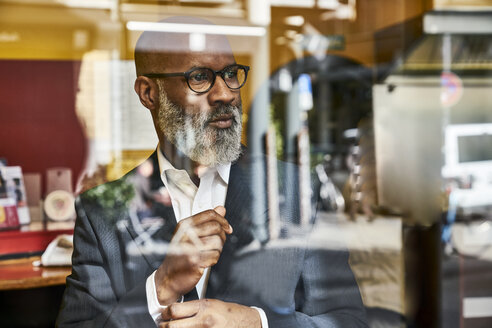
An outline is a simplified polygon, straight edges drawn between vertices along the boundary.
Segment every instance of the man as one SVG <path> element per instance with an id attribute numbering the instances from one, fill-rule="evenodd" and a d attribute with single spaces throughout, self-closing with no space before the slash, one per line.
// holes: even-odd
<path id="1" fill-rule="evenodd" d="M 249 67 L 237 64 L 224 36 L 207 35 L 205 44 L 193 45 L 189 36 L 177 33 L 144 32 L 138 41 L 135 53 L 137 76 L 135 90 L 144 106 L 150 110 L 160 144 L 149 160 L 117 181 L 94 188 L 78 197 L 72 275 L 67 278 L 67 287 L 58 321 L 58 326 L 117 327 L 233 327 L 365 327 L 364 316 L 358 290 L 348 265 L 345 252 L 305 247 L 306 240 L 283 247 L 262 247 L 255 236 L 255 229 L 251 215 L 256 202 L 255 193 L 251 188 L 251 159 L 240 143 L 242 107 L 239 89 L 246 83 Z M 285 221 L 295 222 L 298 214 L 295 209 L 283 211 Z M 295 184 L 286 184 L 285 191 L 295 193 Z"/>

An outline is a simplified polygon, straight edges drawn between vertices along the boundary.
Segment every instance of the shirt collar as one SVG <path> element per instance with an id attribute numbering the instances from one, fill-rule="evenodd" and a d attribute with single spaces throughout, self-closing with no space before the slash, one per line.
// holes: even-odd
<path id="1" fill-rule="evenodd" d="M 166 177 L 165 176 L 164 172 L 170 169 L 174 170 L 178 170 L 178 169 L 174 167 L 164 155 L 162 152 L 159 144 L 157 148 L 159 169 L 162 176 Z M 229 176 L 230 172 L 231 162 L 224 164 L 219 164 L 214 167 L 210 167 L 210 169 L 217 171 L 218 174 L 225 184 L 228 184 Z"/>
<path id="2" fill-rule="evenodd" d="M 230 162 L 226 164 L 218 164 L 216 167 L 218 173 L 224 183 L 228 184 L 230 171 L 231 164 Z"/>
<path id="3" fill-rule="evenodd" d="M 175 169 L 175 168 L 168 160 L 164 155 L 161 150 L 160 147 L 160 145 L 158 145 L 157 150 L 158 155 L 158 159 L 159 169 L 162 176 L 166 170 L 171 169 Z"/>

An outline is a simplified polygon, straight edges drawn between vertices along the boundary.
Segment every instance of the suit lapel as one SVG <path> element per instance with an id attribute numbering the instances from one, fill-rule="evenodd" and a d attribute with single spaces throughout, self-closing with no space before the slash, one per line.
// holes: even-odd
<path id="1" fill-rule="evenodd" d="M 236 163 L 230 167 L 231 169 L 225 205 L 226 211 L 226 217 L 233 228 L 234 229 L 238 225 L 242 225 L 250 222 L 242 222 L 245 218 L 246 211 L 249 212 L 249 208 L 247 208 L 251 203 L 252 198 L 250 186 L 250 182 L 246 178 L 244 170 L 245 169 L 240 163 Z"/>
<path id="2" fill-rule="evenodd" d="M 232 165 L 231 168 L 225 205 L 226 211 L 226 218 L 233 228 L 233 234 L 228 236 L 223 248 L 220 258 L 217 264 L 212 267 L 206 294 L 207 297 L 213 297 L 218 294 L 222 294 L 227 290 L 230 267 L 234 259 L 234 255 L 236 251 L 252 242 L 254 238 L 251 229 L 252 224 L 251 219 L 251 206 L 253 206 L 254 198 L 251 191 L 250 172 L 250 168 L 248 156 L 247 155 L 240 158 L 240 160 Z"/>

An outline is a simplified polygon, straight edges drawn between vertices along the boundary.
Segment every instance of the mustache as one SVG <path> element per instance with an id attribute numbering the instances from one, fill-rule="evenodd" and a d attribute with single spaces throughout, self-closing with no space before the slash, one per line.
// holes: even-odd
<path id="1" fill-rule="evenodd" d="M 240 117 L 241 113 L 241 109 L 239 106 L 227 105 L 218 105 L 214 110 L 208 117 L 206 122 L 207 124 L 220 118 L 224 116 L 229 116 L 233 119 L 234 123 L 239 123 L 238 121 Z"/>

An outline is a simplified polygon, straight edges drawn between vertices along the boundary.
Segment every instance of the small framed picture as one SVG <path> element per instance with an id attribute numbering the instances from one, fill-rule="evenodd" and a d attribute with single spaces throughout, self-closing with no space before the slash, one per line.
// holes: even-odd
<path id="1" fill-rule="evenodd" d="M 0 230 L 10 229 L 19 227 L 19 221 L 16 203 L 15 199 L 11 198 L 0 198 Z"/>
<path id="2" fill-rule="evenodd" d="M 4 167 L 0 167 L 0 198 L 14 199 L 16 208 L 17 208 L 18 220 L 21 225 L 28 224 L 31 222 L 30 218 L 29 211 L 27 203 L 26 194 L 22 173 L 22 170 L 20 166 L 6 166 Z"/>

